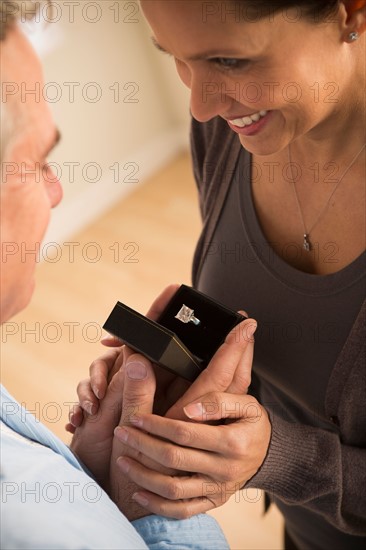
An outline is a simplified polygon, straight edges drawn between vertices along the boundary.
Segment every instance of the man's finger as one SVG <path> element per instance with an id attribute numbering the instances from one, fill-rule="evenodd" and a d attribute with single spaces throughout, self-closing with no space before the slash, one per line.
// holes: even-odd
<path id="1" fill-rule="evenodd" d="M 156 385 L 154 372 L 151 362 L 140 354 L 131 354 L 124 367 L 123 372 L 124 383 L 122 405 L 122 412 L 119 421 L 119 426 L 125 426 L 134 425 L 141 414 L 152 412 Z M 127 455 L 136 459 L 137 455 L 132 449 L 128 449 L 121 440 L 115 437 L 113 443 L 113 447 L 111 459 L 111 463 L 114 464 L 118 457 L 122 455 Z"/>
<path id="2" fill-rule="evenodd" d="M 70 424 L 75 428 L 76 428 L 80 427 L 83 422 L 84 418 L 84 415 L 83 410 L 80 404 L 74 404 L 69 412 L 69 424 Z M 71 430 L 66 430 L 69 431 Z"/>
<path id="3" fill-rule="evenodd" d="M 139 354 L 133 354 L 128 357 L 125 367 L 123 401 L 122 413 L 120 425 L 133 423 L 135 417 L 141 414 L 148 413 L 152 413 L 156 384 L 155 377 L 152 365 L 149 360 Z"/>
<path id="4" fill-rule="evenodd" d="M 90 385 L 95 395 L 98 399 L 102 399 L 105 395 L 107 389 L 108 383 L 108 376 L 110 372 L 113 368 L 120 354 L 120 349 L 115 349 L 109 350 L 103 355 L 92 362 L 89 368 L 90 378 Z"/>
<path id="5" fill-rule="evenodd" d="M 79 382 L 77 388 L 77 392 L 79 403 L 81 407 L 87 414 L 91 415 L 96 414 L 99 408 L 99 402 L 93 391 L 91 387 L 90 380 L 88 379 L 84 379 Z"/>

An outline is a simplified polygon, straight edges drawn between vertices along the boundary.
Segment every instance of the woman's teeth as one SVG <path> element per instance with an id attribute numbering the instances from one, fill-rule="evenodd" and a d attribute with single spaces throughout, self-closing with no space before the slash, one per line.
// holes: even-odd
<path id="1" fill-rule="evenodd" d="M 234 125 L 243 128 L 241 127 L 249 126 L 263 117 L 269 112 L 265 110 L 260 111 L 260 112 L 252 114 L 252 115 L 241 118 L 230 120 L 230 123 Z"/>

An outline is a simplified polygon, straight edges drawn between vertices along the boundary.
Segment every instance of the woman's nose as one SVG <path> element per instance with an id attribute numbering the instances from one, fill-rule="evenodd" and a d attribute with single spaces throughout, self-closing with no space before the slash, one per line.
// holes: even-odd
<path id="1" fill-rule="evenodd" d="M 192 77 L 191 82 L 191 98 L 190 105 L 192 116 L 200 122 L 206 122 L 215 117 L 228 111 L 228 106 L 231 99 L 225 94 L 225 90 L 222 82 L 216 81 L 210 81 L 196 77 Z"/>

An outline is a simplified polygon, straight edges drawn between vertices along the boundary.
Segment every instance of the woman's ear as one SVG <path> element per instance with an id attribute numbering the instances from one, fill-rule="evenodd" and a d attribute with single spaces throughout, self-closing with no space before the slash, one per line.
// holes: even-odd
<path id="1" fill-rule="evenodd" d="M 347 16 L 345 34 L 347 42 L 348 41 L 356 40 L 348 37 L 352 36 L 352 33 L 357 33 L 359 37 L 365 32 L 366 28 L 366 0 L 344 0 L 343 4 L 344 4 Z"/>

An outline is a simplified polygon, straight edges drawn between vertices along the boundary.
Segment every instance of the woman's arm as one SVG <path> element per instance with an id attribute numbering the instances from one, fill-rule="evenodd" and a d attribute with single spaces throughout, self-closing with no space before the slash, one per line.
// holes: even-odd
<path id="1" fill-rule="evenodd" d="M 366 532 L 366 450 L 341 444 L 338 434 L 323 429 L 287 422 L 276 416 L 268 417 L 267 413 L 253 397 L 213 393 L 202 397 L 197 408 L 197 401 L 185 409 L 190 416 L 199 421 L 230 419 L 230 424 L 214 426 L 175 421 L 150 415 L 143 415 L 135 426 L 116 433 L 126 444 L 143 455 L 147 454 L 159 464 L 192 473 L 184 478 L 179 477 L 163 476 L 144 468 L 139 462 L 128 459 L 123 466 L 130 479 L 139 478 L 139 485 L 145 489 L 139 492 L 140 503 L 149 510 L 170 516 L 180 518 L 221 505 L 236 491 L 253 487 L 264 490 L 290 504 L 304 506 L 325 516 L 329 522 L 342 531 L 363 536 Z M 156 437 L 162 438 L 157 443 Z"/>

